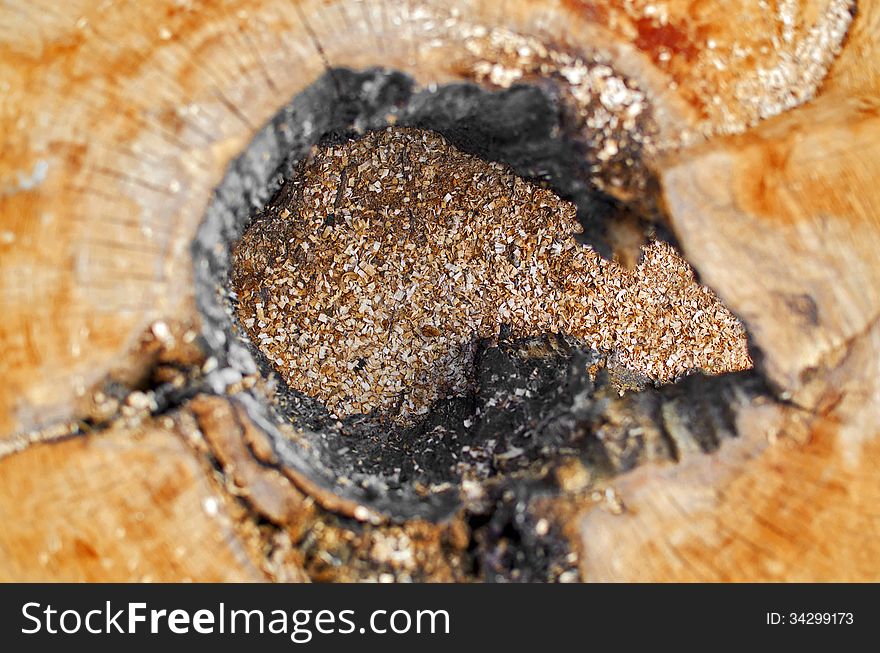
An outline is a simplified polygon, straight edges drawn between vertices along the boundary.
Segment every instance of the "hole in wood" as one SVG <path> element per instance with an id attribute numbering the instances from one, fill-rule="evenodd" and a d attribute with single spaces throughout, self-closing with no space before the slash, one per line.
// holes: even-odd
<path id="1" fill-rule="evenodd" d="M 671 244 L 658 239 L 651 177 L 631 145 L 630 179 L 615 164 L 616 198 L 603 190 L 594 146 L 641 141 L 634 132 L 616 136 L 604 125 L 593 134 L 568 113 L 551 86 L 522 85 L 494 93 L 466 83 L 418 91 L 407 77 L 395 72 L 333 70 L 292 101 L 229 169 L 195 244 L 200 305 L 209 327 L 205 335 L 230 382 L 259 370 L 262 381 L 250 394 L 249 409 L 262 414 L 284 461 L 336 492 L 393 514 L 440 517 L 464 501 L 480 501 L 479 484 L 517 471 L 537 477 L 570 458 L 586 461 L 593 473 L 617 473 L 653 457 L 673 458 L 696 437 L 687 430 L 679 439 L 655 421 L 676 380 L 696 374 L 690 385 L 708 380 L 708 402 L 727 392 L 726 380 L 712 381 L 705 376 L 748 369 L 751 365 L 743 327 L 709 290 L 701 286 Z M 708 450 L 735 431 L 719 412 L 717 424 L 702 414 L 698 446 Z M 636 245 L 633 261 L 605 257 L 620 240 L 621 223 Z M 619 121 L 619 129 L 640 130 L 639 121 Z M 619 112 L 631 112 L 623 98 L 616 99 Z M 641 107 L 644 124 L 650 123 L 650 107 Z M 470 500 L 461 483 L 474 481 Z M 635 89 L 630 101 L 644 102 Z"/>

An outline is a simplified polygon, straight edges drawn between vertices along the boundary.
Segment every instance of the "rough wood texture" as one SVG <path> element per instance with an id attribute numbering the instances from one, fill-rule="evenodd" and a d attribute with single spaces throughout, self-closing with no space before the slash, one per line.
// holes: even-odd
<path id="1" fill-rule="evenodd" d="M 763 369 L 793 403 L 779 415 L 751 416 L 741 430 L 748 438 L 725 446 L 719 458 L 696 460 L 669 470 L 642 468 L 620 483 L 621 498 L 632 510 L 621 518 L 590 514 L 582 523 L 585 577 L 598 579 L 873 580 L 880 578 L 880 514 L 876 512 L 880 407 L 880 366 L 877 354 L 880 341 L 880 226 L 876 180 L 880 171 L 880 131 L 877 66 L 880 9 L 877 3 L 863 2 L 847 45 L 817 99 L 808 105 L 768 121 L 744 135 L 712 141 L 683 155 L 662 172 L 666 199 L 685 253 L 705 280 L 746 323 L 764 355 Z M 767 431 L 782 437 L 767 444 Z"/>
<path id="2" fill-rule="evenodd" d="M 131 428 L 120 426 L 103 433 L 39 445 L 0 461 L 0 581 L 179 581 L 187 579 L 203 581 L 258 581 L 266 579 L 257 556 L 244 545 L 234 531 L 225 496 L 172 424 L 170 428 L 153 421 Z"/>
<path id="3" fill-rule="evenodd" d="M 578 523 L 583 548 L 582 575 L 588 581 L 863 581 L 879 578 L 877 536 L 880 517 L 875 508 L 880 495 L 876 481 L 878 448 L 876 437 L 861 446 L 845 441 L 833 416 L 817 420 L 811 427 L 807 441 L 794 441 L 779 435 L 795 428 L 774 411 L 763 409 L 755 414 L 740 414 L 741 439 L 726 442 L 716 454 L 688 457 L 674 466 L 644 466 L 613 484 L 624 507 L 622 515 L 594 508 Z"/>
<path id="4" fill-rule="evenodd" d="M 626 509 L 620 516 L 585 507 L 571 529 L 583 553 L 582 572 L 589 579 L 877 579 L 880 575 L 880 516 L 877 512 L 880 313 L 878 197 L 874 182 L 880 172 L 879 2 L 862 0 L 847 43 L 817 99 L 738 136 L 704 138 L 735 130 L 793 104 L 786 93 L 744 103 L 737 94 L 754 87 L 757 71 L 781 64 L 773 47 L 750 63 L 719 69 L 710 51 L 730 51 L 736 41 L 758 47 L 769 42 L 767 17 L 754 2 L 739 2 L 736 22 L 727 3 L 666 2 L 667 20 L 661 24 L 645 14 L 647 3 L 609 0 L 428 2 L 162 2 L 116 6 L 93 0 L 44 5 L 14 0 L 0 8 L 0 216 L 0 378 L 0 439 L 74 418 L 86 390 L 105 377 L 145 365 L 129 352 L 152 320 L 193 318 L 188 244 L 227 162 L 277 108 L 331 65 L 383 65 L 407 71 L 422 82 L 479 77 L 480 64 L 511 66 L 511 56 L 471 34 L 472 51 L 462 46 L 461 24 L 498 26 L 565 48 L 602 50 L 643 85 L 655 103 L 662 144 L 693 143 L 693 147 L 657 161 L 673 228 L 698 273 L 745 321 L 765 355 L 764 369 L 793 404 L 741 414 L 743 440 L 673 466 L 639 468 L 615 484 Z M 11 579 L 250 579 L 262 577 L 226 524 L 204 516 L 204 500 L 214 492 L 201 466 L 175 434 L 154 425 L 33 446 L 0 461 L 0 577 Z M 792 53 L 821 22 L 831 0 L 802 0 L 790 39 Z M 271 505 L 268 515 L 287 514 L 293 504 Z"/>
<path id="5" fill-rule="evenodd" d="M 21 432 L 72 416 L 75 396 L 109 372 L 150 321 L 191 310 L 187 247 L 209 197 L 229 159 L 276 109 L 330 66 L 384 65 L 404 70 L 426 83 L 477 76 L 478 64 L 516 67 L 511 53 L 485 43 L 478 26 L 499 26 L 549 43 L 606 51 L 622 71 L 640 81 L 653 96 L 662 139 L 675 142 L 686 132 L 712 131 L 724 121 L 712 117 L 746 112 L 734 93 L 738 84 L 777 63 L 774 54 L 709 75 L 711 54 L 700 49 L 710 33 L 720 49 L 749 36 L 756 48 L 765 43 L 766 14 L 751 8 L 732 24 L 725 9 L 704 5 L 696 20 L 690 19 L 691 2 L 669 2 L 667 27 L 658 32 L 641 3 L 627 12 L 618 2 L 543 2 L 482 0 L 471 2 L 216 2 L 110 6 L 86 0 L 61 7 L 23 2 L 6 6 L 0 34 L 0 66 L 7 84 L 0 119 L 4 135 L 0 206 L 3 216 L 1 303 L 8 317 L 0 327 L 5 385 L 0 392 L 0 433 Z M 795 41 L 800 42 L 827 2 L 810 2 Z M 659 59 L 659 47 L 667 41 L 685 53 L 666 62 Z M 473 33 L 472 52 L 462 48 L 463 33 Z"/>

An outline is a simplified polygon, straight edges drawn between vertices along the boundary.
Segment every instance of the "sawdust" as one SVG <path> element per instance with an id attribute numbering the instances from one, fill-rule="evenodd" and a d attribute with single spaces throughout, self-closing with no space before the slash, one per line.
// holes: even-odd
<path id="1" fill-rule="evenodd" d="M 645 247 L 643 263 L 631 272 L 574 240 L 580 229 L 573 205 L 511 174 L 506 167 L 459 152 L 434 132 L 390 127 L 347 143 L 314 150 L 298 175 L 281 194 L 284 199 L 253 224 L 233 252 L 238 321 L 291 388 L 321 400 L 338 418 L 377 411 L 403 421 L 425 413 L 436 400 L 461 393 L 468 385 L 475 341 L 504 333 L 516 337 L 563 332 L 613 356 L 621 364 L 653 381 L 667 382 L 697 369 L 716 374 L 751 367 L 743 327 L 710 290 L 697 284 L 687 263 L 668 245 L 656 242 Z"/>

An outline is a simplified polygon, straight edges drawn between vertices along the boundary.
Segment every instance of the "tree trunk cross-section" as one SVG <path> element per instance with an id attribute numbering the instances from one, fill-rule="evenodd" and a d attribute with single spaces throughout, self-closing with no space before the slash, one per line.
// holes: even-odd
<path id="1" fill-rule="evenodd" d="M 877 580 L 880 576 L 880 462 L 880 195 L 880 1 L 796 0 L 777 3 L 622 2 L 617 0 L 466 1 L 286 0 L 127 3 L 120 6 L 85 0 L 54 6 L 14 0 L 0 8 L 0 303 L 0 580 L 474 580 Z M 350 79 L 377 67 L 412 86 L 404 94 L 370 98 L 373 111 L 419 101 L 421 91 L 464 83 L 510 100 L 522 87 L 537 88 L 581 139 L 570 158 L 543 158 L 540 169 L 584 171 L 563 190 L 579 208 L 589 186 L 623 215 L 628 210 L 675 243 L 696 273 L 748 330 L 754 371 L 635 389 L 611 367 L 589 376 L 593 354 L 559 337 L 480 344 L 484 379 L 465 399 L 478 406 L 507 388 L 491 374 L 506 369 L 510 379 L 555 388 L 496 416 L 511 433 L 487 477 L 412 483 L 399 514 L 364 488 L 334 484 L 344 476 L 314 444 L 315 425 L 282 424 L 264 403 L 292 401 L 252 359 L 202 293 L 232 239 L 278 190 L 279 152 L 307 151 L 325 129 L 302 106 L 330 106 Z M 616 97 L 607 80 L 618 73 L 643 100 L 649 119 L 637 143 L 602 132 L 601 107 Z M 431 441 L 428 427 L 401 444 L 408 461 L 423 461 L 412 447 Z M 615 228 L 593 235 L 616 248 L 626 233 Z M 515 429 L 532 422 L 541 447 Z M 221 227 L 205 231 L 207 214 Z"/>

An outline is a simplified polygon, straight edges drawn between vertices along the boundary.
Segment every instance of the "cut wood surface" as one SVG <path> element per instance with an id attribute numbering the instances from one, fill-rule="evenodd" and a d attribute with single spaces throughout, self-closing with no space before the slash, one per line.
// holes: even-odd
<path id="1" fill-rule="evenodd" d="M 93 388 L 105 379 L 135 377 L 149 362 L 136 346 L 152 323 L 196 321 L 189 244 L 224 169 L 268 118 L 330 66 L 385 66 L 405 71 L 422 84 L 464 79 L 503 85 L 505 71 L 518 70 L 520 55 L 493 44 L 490 28 L 502 28 L 550 49 L 606 58 L 641 85 L 653 103 L 659 133 L 652 163 L 658 172 L 672 229 L 699 276 L 742 318 L 763 356 L 759 364 L 787 404 L 750 407 L 738 417 L 742 437 L 713 454 L 698 454 L 673 465 L 645 465 L 613 482 L 625 509 L 621 515 L 584 501 L 570 528 L 584 580 L 877 580 L 880 576 L 880 511 L 876 509 L 880 419 L 880 198 L 874 180 L 880 177 L 880 1 L 862 0 L 837 60 L 835 35 L 853 3 L 823 0 L 777 3 L 795 12 L 788 22 L 756 2 L 716 3 L 669 0 L 655 16 L 657 3 L 605 0 L 425 2 L 289 1 L 106 4 L 97 0 L 51 3 L 13 0 L 0 7 L 0 374 L 0 443 L 77 419 Z M 25 447 L 0 461 L 0 578 L 11 580 L 247 580 L 267 578 L 247 538 L 235 532 L 233 508 L 205 465 L 209 455 L 189 444 L 179 427 L 149 421 Z M 256 510 L 271 520 L 297 520 L 306 486 L 291 490 L 276 473 L 263 474 L 249 457 L 237 471 L 268 494 Z M 204 399 L 193 410 L 203 431 L 225 410 Z M 204 438 L 232 464 L 242 451 L 222 441 L 225 432 Z"/>
<path id="2" fill-rule="evenodd" d="M 643 466 L 613 484 L 624 509 L 619 515 L 600 508 L 588 510 L 578 524 L 583 549 L 582 570 L 585 581 L 861 581 L 878 579 L 880 513 L 875 508 L 880 495 L 877 477 L 878 441 L 876 437 L 876 406 L 863 441 L 841 427 L 844 420 L 864 420 L 860 405 L 865 399 L 859 392 L 825 416 L 804 421 L 804 412 L 758 406 L 738 415 L 741 438 L 727 441 L 716 454 L 686 457 L 674 466 Z M 875 351 L 879 343 L 875 335 L 869 346 Z"/>
<path id="3" fill-rule="evenodd" d="M 236 534 L 225 493 L 181 436 L 177 421 L 167 426 L 154 420 L 132 428 L 121 426 L 103 432 L 30 447 L 21 453 L 0 460 L 0 581 L 13 581 L 258 581 L 266 579 L 255 551 L 250 551 Z"/>
<path id="4" fill-rule="evenodd" d="M 477 77 L 485 65 L 515 68 L 518 59 L 483 36 L 486 24 L 582 50 L 605 49 L 621 70 L 641 82 L 653 96 L 663 140 L 675 142 L 688 132 L 727 127 L 726 116 L 749 117 L 749 105 L 736 97 L 737 88 L 780 62 L 775 52 L 718 72 L 704 43 L 712 37 L 715 50 L 732 48 L 748 36 L 757 55 L 771 38 L 765 34 L 767 15 L 745 2 L 737 22 L 728 21 L 728 11 L 707 5 L 692 19 L 690 2 L 669 3 L 665 27 L 654 29 L 644 6 L 631 17 L 620 2 L 402 2 L 266 2 L 157 3 L 110 6 L 97 1 L 45 6 L 29 2 L 7 4 L 0 39 L 0 65 L 6 85 L 2 114 L 4 153 L 0 167 L 3 190 L 2 301 L 8 317 L 0 327 L 5 385 L 0 394 L 0 433 L 21 432 L 72 416 L 76 397 L 114 368 L 150 321 L 192 311 L 188 245 L 223 169 L 256 130 L 293 95 L 316 79 L 327 66 L 386 66 L 405 70 L 424 83 Z M 792 46 L 808 40 L 810 27 L 823 21 L 822 10 L 839 2 L 807 2 Z M 667 41 L 683 54 L 663 62 L 658 49 Z M 462 39 L 469 35 L 470 48 L 462 48 Z"/>
<path id="5" fill-rule="evenodd" d="M 878 496 L 877 436 L 880 431 L 880 197 L 875 186 L 880 170 L 880 99 L 876 52 L 880 46 L 880 4 L 863 2 L 846 46 L 817 100 L 771 120 L 742 135 L 717 139 L 687 152 L 662 169 L 663 188 L 683 251 L 704 279 L 746 323 L 763 355 L 762 369 L 791 403 L 777 415 L 746 416 L 743 441 L 728 445 L 719 457 L 693 461 L 669 470 L 640 469 L 620 484 L 619 491 L 632 512 L 619 519 L 590 513 L 582 523 L 586 578 L 606 579 L 861 580 L 880 578 L 880 516 L 874 506 Z"/>

